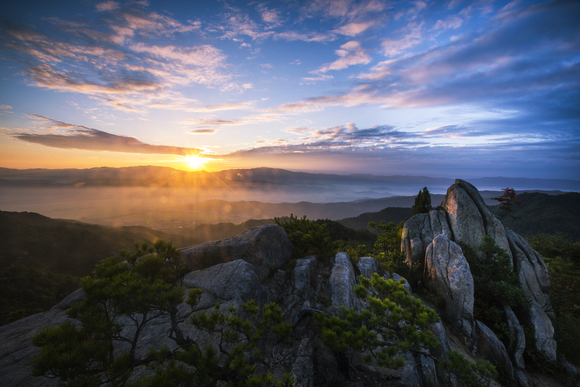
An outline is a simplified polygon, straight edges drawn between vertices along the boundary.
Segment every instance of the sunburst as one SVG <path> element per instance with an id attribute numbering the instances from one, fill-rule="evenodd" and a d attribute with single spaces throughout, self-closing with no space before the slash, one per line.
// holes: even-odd
<path id="1" fill-rule="evenodd" d="M 208 160 L 204 158 L 194 155 L 190 155 L 188 156 L 184 156 L 183 159 L 186 164 L 191 171 L 195 171 L 203 169 L 204 165 L 206 164 Z"/>

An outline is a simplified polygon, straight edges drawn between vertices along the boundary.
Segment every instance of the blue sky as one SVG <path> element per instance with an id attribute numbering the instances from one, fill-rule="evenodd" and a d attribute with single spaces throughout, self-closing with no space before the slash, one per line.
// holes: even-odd
<path id="1" fill-rule="evenodd" d="M 580 1 L 364 1 L 336 0 L 252 2 L 234 1 L 87 1 L 34 2 L 24 0 L 0 4 L 0 167 L 21 168 L 45 168 L 153 165 L 214 170 L 267 166 L 307 172 L 396 174 L 454 177 L 509 176 L 580 179 Z"/>

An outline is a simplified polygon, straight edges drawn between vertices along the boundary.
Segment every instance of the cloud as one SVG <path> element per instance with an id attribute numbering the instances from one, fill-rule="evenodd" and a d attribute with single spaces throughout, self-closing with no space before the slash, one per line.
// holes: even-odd
<path id="1" fill-rule="evenodd" d="M 364 22 L 359 23 L 353 22 L 342 26 L 334 31 L 339 34 L 348 36 L 353 37 L 360 34 L 365 31 L 372 26 L 375 25 L 375 21 L 370 21 Z"/>
<path id="2" fill-rule="evenodd" d="M 364 64 L 370 63 L 371 59 L 370 57 L 362 47 L 358 41 L 350 41 L 340 46 L 340 49 L 334 52 L 341 58 L 333 62 L 325 65 L 312 72 L 314 73 L 325 73 L 331 70 L 341 70 L 353 65 Z"/>
<path id="3" fill-rule="evenodd" d="M 107 1 L 99 3 L 95 6 L 95 7 L 98 12 L 101 12 L 112 11 L 120 8 L 120 4 L 118 2 L 112 1 Z"/>
<path id="4" fill-rule="evenodd" d="M 204 151 L 200 149 L 161 145 L 156 145 L 144 143 L 133 137 L 117 135 L 91 128 L 81 125 L 77 125 L 52 119 L 48 117 L 39 115 L 29 115 L 33 118 L 48 122 L 48 125 L 41 126 L 41 128 L 53 130 L 51 133 L 37 132 L 16 132 L 9 134 L 14 138 L 26 142 L 38 144 L 50 147 L 65 149 L 75 149 L 95 151 L 104 151 L 130 153 L 155 154 L 180 155 L 198 155 Z"/>
<path id="5" fill-rule="evenodd" d="M 266 153 L 291 153 L 298 152 L 307 153 L 312 152 L 366 149 L 373 149 L 388 146 L 394 147 L 414 145 L 414 146 L 427 144 L 417 134 L 399 131 L 388 125 L 378 125 L 364 129 L 358 129 L 354 123 L 348 123 L 344 125 L 315 130 L 303 127 L 286 129 L 285 132 L 301 136 L 295 139 L 259 140 L 259 147 L 241 151 L 241 152 Z"/>
<path id="6" fill-rule="evenodd" d="M 273 35 L 273 39 L 283 39 L 289 41 L 319 42 L 329 42 L 337 39 L 336 35 L 329 33 L 310 32 L 306 33 L 302 33 L 294 31 L 286 31 L 288 32 L 283 32 Z"/>
<path id="7" fill-rule="evenodd" d="M 222 15 L 222 23 L 218 25 L 215 25 L 216 30 L 221 31 L 222 33 L 221 39 L 229 39 L 236 40 L 238 36 L 248 36 L 255 41 L 262 41 L 274 35 L 274 31 L 269 31 L 264 29 L 251 19 L 249 15 L 231 7 L 230 8 L 230 12 L 227 12 Z"/>
<path id="8" fill-rule="evenodd" d="M 0 105 L 0 110 L 11 110 L 13 109 L 11 105 L 1 104 Z"/>
<path id="9" fill-rule="evenodd" d="M 190 131 L 190 133 L 195 134 L 214 134 L 218 131 L 214 129 L 197 129 L 199 130 L 194 130 Z"/>
<path id="10" fill-rule="evenodd" d="M 275 112 L 265 112 L 265 113 L 248 116 L 237 119 L 230 120 L 226 120 L 210 118 L 190 119 L 183 122 L 183 124 L 190 125 L 206 125 L 229 126 L 235 126 L 253 124 L 276 121 L 277 121 L 284 117 L 280 114 Z"/>
<path id="11" fill-rule="evenodd" d="M 20 64 L 28 78 L 30 85 L 59 91 L 85 94 L 100 100 L 105 104 L 119 110 L 142 113 L 147 110 L 146 104 L 152 101 L 170 104 L 177 98 L 173 90 L 184 85 L 196 84 L 228 91 L 242 91 L 243 87 L 231 81 L 235 75 L 227 69 L 226 57 L 221 50 L 209 44 L 185 46 L 150 44 L 151 40 L 200 30 L 200 23 L 196 21 L 182 23 L 168 16 L 146 11 L 136 3 L 128 7 L 119 7 L 113 2 L 98 3 L 97 8 L 106 14 L 102 20 L 67 21 L 56 18 L 46 19 L 54 25 L 51 35 L 40 33 L 16 22 L 4 22 L 0 31 L 0 37 L 3 45 Z"/>
<path id="12" fill-rule="evenodd" d="M 463 19 L 462 19 L 455 15 L 450 15 L 452 16 L 448 16 L 445 20 L 438 20 L 433 28 L 433 29 L 437 30 L 438 29 L 456 29 L 461 27 L 463 23 Z"/>
<path id="13" fill-rule="evenodd" d="M 410 22 L 401 30 L 404 34 L 402 38 L 395 39 L 389 38 L 384 39 L 381 43 L 384 55 L 388 57 L 393 57 L 398 55 L 410 48 L 423 42 L 423 38 L 422 33 L 424 22 L 419 23 L 415 22 Z"/>
<path id="14" fill-rule="evenodd" d="M 321 75 L 314 77 L 304 77 L 302 78 L 303 82 L 300 84 L 313 84 L 319 81 L 323 81 L 333 79 L 334 77 L 335 76 L 322 74 Z"/>
<path id="15" fill-rule="evenodd" d="M 258 6 L 258 10 L 260 13 L 263 21 L 269 24 L 268 28 L 272 28 L 280 26 L 282 23 L 280 13 L 280 11 L 272 9 L 267 8 L 263 3 Z"/>
<path id="16" fill-rule="evenodd" d="M 305 17 L 311 18 L 317 16 L 321 16 L 325 18 L 343 18 L 349 20 L 366 17 L 370 15 L 375 15 L 383 11 L 387 8 L 386 2 L 378 0 L 365 0 L 361 1 L 353 0 L 315 0 L 308 2 L 308 5 L 303 7 L 302 11 Z"/>

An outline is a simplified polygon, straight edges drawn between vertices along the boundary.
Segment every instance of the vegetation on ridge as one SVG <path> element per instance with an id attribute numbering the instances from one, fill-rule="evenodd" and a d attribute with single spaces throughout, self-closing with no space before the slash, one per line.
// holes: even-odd
<path id="1" fill-rule="evenodd" d="M 85 277 L 81 282 L 86 298 L 72 305 L 67 312 L 68 316 L 77 320 L 78 325 L 68 320 L 57 326 L 44 328 L 33 337 L 33 343 L 40 348 L 40 354 L 33 358 L 33 375 L 56 378 L 68 385 L 101 385 L 105 384 L 135 386 L 180 385 L 215 386 L 218 381 L 224 381 L 226 386 L 290 386 L 293 380 L 288 373 L 281 382 L 268 375 L 256 374 L 256 364 L 264 360 L 259 345 L 270 334 L 280 337 L 287 335 L 291 325 L 283 322 L 281 309 L 273 303 L 266 305 L 261 314 L 254 301 L 244 303 L 241 311 L 233 306 L 223 311 L 218 303 L 208 314 L 204 311 L 192 314 L 200 299 L 203 289 L 190 289 L 186 301 L 183 287 L 176 284 L 185 267 L 179 263 L 180 252 L 169 243 L 159 241 L 151 248 L 144 244 L 135 253 L 121 252 L 122 263 L 115 257 L 105 259 L 96 267 L 95 278 Z M 139 355 L 144 349 L 139 347 L 139 340 L 152 320 L 164 316 L 171 319 L 171 332 L 168 337 L 178 346 L 172 351 L 167 346 L 148 348 L 145 356 Z M 210 345 L 204 346 L 184 333 L 179 326 L 187 317 L 196 328 L 219 336 L 219 350 L 226 358 L 219 361 L 216 349 Z M 179 314 L 177 308 L 184 300 L 193 308 L 184 315 Z M 146 367 L 153 371 L 132 381 L 135 370 Z"/>

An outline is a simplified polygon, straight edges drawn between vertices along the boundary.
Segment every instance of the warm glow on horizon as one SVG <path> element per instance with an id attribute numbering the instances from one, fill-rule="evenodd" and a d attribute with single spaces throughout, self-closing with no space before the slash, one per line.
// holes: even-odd
<path id="1" fill-rule="evenodd" d="M 208 159 L 204 158 L 194 155 L 191 155 L 183 157 L 183 159 L 187 165 L 188 169 L 191 171 L 195 171 L 204 170 L 204 166 L 208 161 Z"/>

